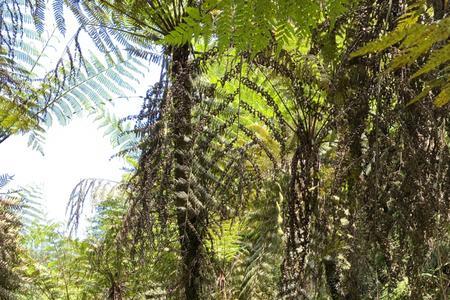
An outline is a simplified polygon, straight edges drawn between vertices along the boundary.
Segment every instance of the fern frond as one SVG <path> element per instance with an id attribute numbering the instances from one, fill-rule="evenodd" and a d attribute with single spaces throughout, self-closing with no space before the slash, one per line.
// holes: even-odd
<path id="1" fill-rule="evenodd" d="M 80 219 L 85 205 L 88 199 L 99 202 L 104 201 L 114 193 L 118 191 L 121 187 L 119 183 L 110 180 L 94 178 L 88 178 L 80 181 L 72 190 L 66 209 L 66 213 L 68 216 L 68 222 L 69 232 L 72 233 L 78 229 Z M 97 203 L 92 203 L 93 207 L 97 205 Z"/>
<path id="2" fill-rule="evenodd" d="M 398 25 L 395 29 L 379 39 L 371 42 L 351 54 L 352 57 L 355 57 L 378 52 L 383 51 L 397 44 L 400 51 L 396 54 L 388 66 L 387 71 L 391 71 L 409 65 L 417 63 L 418 59 L 423 56 L 428 56 L 425 63 L 409 78 L 413 79 L 424 75 L 433 71 L 440 72 L 441 65 L 446 65 L 450 58 L 450 48 L 447 42 L 450 32 L 448 29 L 450 25 L 450 18 L 447 17 L 430 24 L 425 24 L 418 21 L 419 17 L 423 12 L 420 6 L 413 5 L 408 12 L 401 17 Z M 436 96 L 435 103 L 438 106 L 443 106 L 448 102 L 447 98 L 447 85 L 441 86 L 442 91 Z M 423 92 L 416 97 L 412 99 L 409 103 L 415 102 L 429 91 L 428 86 L 436 86 L 436 80 L 427 83 Z M 448 70 L 444 69 L 443 75 L 446 79 L 450 76 Z"/>

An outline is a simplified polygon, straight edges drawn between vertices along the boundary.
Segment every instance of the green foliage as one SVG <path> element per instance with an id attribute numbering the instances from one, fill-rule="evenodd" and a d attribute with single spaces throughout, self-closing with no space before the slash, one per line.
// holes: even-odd
<path id="1" fill-rule="evenodd" d="M 256 202 L 246 221 L 246 230 L 241 235 L 242 250 L 241 260 L 237 268 L 239 275 L 237 278 L 242 278 L 238 283 L 240 284 L 236 298 L 241 299 L 272 299 L 277 297 L 277 286 L 281 280 L 281 275 L 278 269 L 274 270 L 274 266 L 281 266 L 281 261 L 283 245 L 282 240 L 282 217 L 281 206 L 283 202 L 283 198 L 280 186 L 274 187 L 270 186 L 267 190 L 261 202 Z"/>
<path id="2" fill-rule="evenodd" d="M 26 280 L 23 270 L 23 266 L 27 263 L 22 259 L 22 255 L 26 252 L 22 244 L 21 233 L 28 229 L 33 219 L 40 219 L 40 212 L 36 200 L 39 196 L 38 191 L 34 188 L 27 189 L 18 187 L 14 189 L 6 189 L 13 180 L 14 176 L 3 174 L 0 177 L 0 299 L 16 299 L 22 290 Z"/>
<path id="3" fill-rule="evenodd" d="M 200 41 L 207 45 L 211 43 L 217 46 L 220 52 L 226 51 L 231 47 L 236 49 L 238 53 L 247 51 L 253 54 L 261 52 L 271 44 L 276 43 L 280 49 L 291 43 L 295 36 L 307 39 L 325 17 L 329 18 L 332 29 L 337 18 L 345 13 L 350 2 L 346 1 L 332 1 L 326 2 L 310 1 L 302 2 L 302 5 L 296 5 L 295 1 L 287 0 L 270 1 L 266 0 L 240 1 L 223 1 L 209 0 L 203 2 L 200 7 L 188 7 L 182 21 L 164 38 L 163 42 L 172 45 L 180 45 L 194 41 Z"/>
<path id="4" fill-rule="evenodd" d="M 105 58 L 95 54 L 85 57 L 76 45 L 45 78 L 45 84 L 32 102 L 11 102 L 29 112 L 45 107 L 35 127 L 56 118 L 65 123 L 66 115 L 93 107 L 106 134 L 111 135 L 133 164 L 133 174 L 126 175 L 125 184 L 95 179 L 82 180 L 74 189 L 68 208 L 71 225 L 76 225 L 89 198 L 96 209 L 88 235 L 81 240 L 64 234 L 58 225 L 34 225 L 25 235 L 24 270 L 28 277 L 23 299 L 69 298 L 92 299 L 359 299 L 445 299 L 449 284 L 448 229 L 450 157 L 447 144 L 450 130 L 447 112 L 422 101 L 405 108 L 410 99 L 440 92 L 433 101 L 443 105 L 449 97 L 447 45 L 449 23 L 447 18 L 430 22 L 430 13 L 437 15 L 438 9 L 428 10 L 420 0 L 402 15 L 403 3 L 392 1 L 305 1 L 300 5 L 292 0 L 216 1 L 105 1 L 66 2 L 71 11 Z M 138 82 L 133 79 L 143 70 L 135 58 L 162 62 L 161 78 L 144 97 L 140 114 L 119 121 L 104 108 L 103 99 L 132 90 Z M 35 51 L 23 44 L 16 59 L 32 73 Z M 63 7 L 54 0 L 52 4 L 58 31 L 64 33 Z M 10 76 L 11 96 L 30 86 Z M 40 1 L 32 13 L 39 29 L 44 1 Z M 154 55 L 155 44 L 162 46 L 162 56 Z M 0 176 L 0 186 L 11 178 Z M 378 54 L 357 58 L 372 51 Z M 18 129 L 29 130 L 24 122 Z M 137 121 L 131 131 L 129 121 Z"/>
<path id="5" fill-rule="evenodd" d="M 72 237 L 64 233 L 61 225 L 52 223 L 46 224 L 34 223 L 23 238 L 24 250 L 22 256 L 26 286 L 20 294 L 23 299 L 33 299 L 37 300 L 73 298 L 80 299 L 103 299 L 132 298 L 143 299 L 152 295 L 165 294 L 159 284 L 162 280 L 167 280 L 175 265 L 174 257 L 170 255 L 160 255 L 155 252 L 148 252 L 144 254 L 133 253 L 127 244 L 130 240 L 120 240 L 119 235 L 122 225 L 122 217 L 125 210 L 124 203 L 120 198 L 103 198 L 104 200 L 96 206 L 96 212 L 86 238 L 81 239 Z M 156 258 L 163 259 L 163 263 L 166 269 L 153 267 Z"/>
<path id="6" fill-rule="evenodd" d="M 22 279 L 18 271 L 19 263 L 20 263 L 19 256 L 21 250 L 19 242 L 19 232 L 21 229 L 21 224 L 19 216 L 20 208 L 21 210 L 20 200 L 14 192 L 4 190 L 5 186 L 11 181 L 13 177 L 3 173 L 0 177 L 0 299 L 14 299 L 22 283 Z"/>
<path id="7" fill-rule="evenodd" d="M 184 44 L 189 43 L 194 39 L 195 40 L 199 39 L 201 33 L 202 25 L 201 23 L 203 19 L 201 15 L 200 16 L 200 11 L 196 8 L 190 7 L 186 7 L 186 15 L 183 20 L 175 29 L 165 36 L 161 43 L 163 44 L 167 44 L 176 46 L 180 46 Z"/>
<path id="8" fill-rule="evenodd" d="M 416 65 L 419 58 L 425 55 L 426 59 L 424 64 L 418 66 L 417 70 L 409 78 L 414 79 L 432 72 L 433 80 L 426 79 L 424 91 L 414 98 L 410 103 L 413 103 L 429 95 L 432 89 L 439 87 L 441 88 L 440 92 L 436 95 L 434 102 L 436 106 L 440 107 L 448 103 L 449 99 L 449 74 L 447 64 L 450 59 L 450 47 L 447 42 L 450 35 L 450 18 L 445 18 L 432 23 L 419 21 L 419 17 L 425 12 L 421 9 L 421 1 L 418 3 L 409 7 L 409 10 L 401 17 L 395 30 L 389 32 L 378 40 L 371 42 L 352 53 L 353 57 L 365 55 L 369 53 L 377 53 L 396 45 L 398 50 L 388 67 L 387 72 L 407 66 L 412 66 Z"/>
<path id="9" fill-rule="evenodd" d="M 22 296 L 25 299 L 62 299 L 75 297 L 81 299 L 86 299 L 87 295 L 84 288 L 94 285 L 87 273 L 89 264 L 87 259 L 88 243 L 79 241 L 65 237 L 61 230 L 60 226 L 56 224 L 43 225 L 35 223 L 24 238 L 24 245 L 27 250 L 23 257 L 26 268 L 24 271 L 27 278 L 27 286 Z"/>
<path id="10" fill-rule="evenodd" d="M 395 300 L 408 299 L 409 295 L 408 279 L 406 278 L 401 281 L 400 281 L 392 292 L 389 292 L 388 288 L 386 289 L 381 297 L 381 299 L 390 299 Z"/>

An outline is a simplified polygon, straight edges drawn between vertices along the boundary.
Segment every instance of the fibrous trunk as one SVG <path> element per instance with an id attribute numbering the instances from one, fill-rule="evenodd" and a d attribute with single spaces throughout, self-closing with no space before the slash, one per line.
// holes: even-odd
<path id="1" fill-rule="evenodd" d="M 288 200 L 286 204 L 285 213 L 286 254 L 282 266 L 282 296 L 286 299 L 300 299 L 306 297 L 304 277 L 305 273 L 305 261 L 308 251 L 310 236 L 310 221 L 317 203 L 318 191 L 318 176 L 319 164 L 317 148 L 309 137 L 306 135 L 301 138 L 291 162 L 291 175 Z"/>
<path id="2" fill-rule="evenodd" d="M 189 48 L 186 44 L 185 46 L 178 47 L 173 50 L 171 71 L 172 79 L 171 94 L 173 101 L 173 117 L 171 121 L 175 151 L 174 155 L 175 163 L 174 177 L 175 197 L 175 204 L 177 211 L 177 222 L 182 259 L 182 280 L 184 287 L 185 298 L 191 300 L 200 299 L 200 294 L 201 284 L 200 275 L 202 240 L 201 215 L 198 209 L 190 201 L 191 152 L 190 154 L 192 129 L 191 118 L 192 102 L 191 98 L 192 90 L 191 74 L 189 67 Z"/>

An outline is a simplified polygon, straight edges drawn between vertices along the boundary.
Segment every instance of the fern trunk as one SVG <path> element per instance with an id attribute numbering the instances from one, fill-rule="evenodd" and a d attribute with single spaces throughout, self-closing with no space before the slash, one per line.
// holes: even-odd
<path id="1" fill-rule="evenodd" d="M 309 245 L 310 237 L 310 223 L 312 214 L 314 214 L 317 206 L 318 192 L 317 188 L 319 181 L 318 173 L 319 169 L 318 148 L 314 146 L 311 138 L 306 132 L 300 137 L 300 142 L 294 155 L 291 161 L 291 175 L 288 202 L 286 203 L 285 212 L 286 254 L 282 266 L 282 289 L 281 293 L 284 299 L 309 299 L 306 292 L 305 271 L 305 260 Z"/>
<path id="2" fill-rule="evenodd" d="M 201 254 L 202 240 L 201 217 L 199 211 L 190 199 L 191 152 L 190 154 L 192 130 L 191 117 L 192 103 L 191 96 L 193 88 L 192 85 L 188 59 L 190 53 L 188 45 L 184 45 L 173 50 L 171 71 L 172 75 L 172 82 L 171 95 L 173 98 L 174 112 L 172 122 L 172 129 L 173 133 L 175 154 L 174 153 L 175 165 L 174 177 L 175 183 L 175 203 L 177 211 L 177 221 L 182 259 L 182 272 L 181 277 L 186 299 L 193 300 L 200 299 L 201 279 Z"/>

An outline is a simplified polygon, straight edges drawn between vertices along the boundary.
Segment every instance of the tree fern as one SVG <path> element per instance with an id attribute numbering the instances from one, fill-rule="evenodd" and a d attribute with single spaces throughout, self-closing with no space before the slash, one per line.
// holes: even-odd
<path id="1" fill-rule="evenodd" d="M 275 115 L 279 124 L 268 128 L 273 132 L 302 132 L 291 141 L 299 154 L 303 153 L 296 143 L 308 144 L 309 139 L 320 142 L 328 132 L 327 119 L 305 114 L 324 110 L 324 117 L 328 113 L 321 89 L 316 87 L 316 81 L 308 82 L 303 85 L 296 81 L 294 93 L 286 92 L 288 96 L 297 99 L 287 105 L 274 86 L 261 88 L 258 84 L 264 81 L 263 74 L 244 76 L 245 80 L 235 80 L 234 86 L 239 85 L 239 97 L 231 97 L 232 104 L 221 107 L 221 111 L 209 108 L 204 115 L 195 104 L 202 103 L 213 95 L 191 85 L 199 71 L 197 64 L 191 62 L 192 51 L 191 45 L 198 29 L 193 22 L 185 18 L 189 5 L 198 8 L 194 2 L 176 1 L 169 3 L 154 1 L 130 1 L 125 3 L 117 1 L 104 4 L 101 9 L 108 12 L 97 24 L 108 28 L 112 22 L 116 27 L 120 20 L 124 27 L 133 27 L 135 36 L 148 35 L 147 41 L 162 43 L 169 59 L 163 71 L 167 73 L 154 95 L 147 100 L 138 120 L 137 132 L 143 132 L 138 172 L 130 184 L 134 189 L 131 205 L 124 222 L 124 237 L 131 228 L 139 238 L 143 236 L 143 229 L 161 238 L 156 244 L 152 236 L 148 242 L 153 247 L 168 243 L 172 249 L 181 249 L 180 272 L 186 298 L 196 299 L 200 297 L 202 273 L 199 269 L 209 265 L 204 263 L 206 247 L 203 241 L 208 232 L 208 222 L 219 217 L 227 218 L 238 211 L 237 206 L 244 195 L 252 193 L 253 184 L 257 182 L 258 162 L 269 160 L 273 165 L 282 165 L 277 155 L 284 156 L 266 129 L 259 130 L 257 126 L 251 127 L 252 116 L 240 117 L 241 90 L 252 95 L 258 100 L 248 107 L 256 118 L 264 116 L 268 125 L 271 112 Z M 248 39 L 251 33 L 242 31 L 251 25 L 252 13 L 241 6 L 252 7 L 249 3 L 239 2 L 236 7 L 233 2 L 228 2 L 234 24 L 230 43 L 238 46 L 238 52 L 252 45 Z M 288 30 L 292 29 L 291 23 L 297 22 L 308 34 L 317 24 L 320 5 L 314 1 L 303 10 L 297 6 L 293 15 L 289 15 L 285 24 Z M 214 17 L 207 16 L 201 23 L 200 28 L 210 30 L 214 24 Z M 278 7 L 273 6 L 273 14 L 282 21 L 291 2 L 286 1 L 281 14 L 275 15 Z M 164 44 L 164 37 L 177 30 L 179 40 L 174 39 L 172 44 Z M 203 13 L 201 9 L 199 14 L 192 10 L 187 16 L 198 22 Z M 176 230 L 170 220 L 177 220 L 179 246 L 174 245 Z M 314 15 L 312 23 L 302 23 L 305 12 Z M 271 42 L 271 31 L 264 33 L 267 42 L 255 44 L 264 47 Z M 205 13 L 220 13 L 221 6 L 213 1 L 212 10 Z M 82 9 L 92 16 L 94 8 L 87 3 Z M 304 213 L 305 227 L 310 226 L 306 216 L 311 208 L 308 203 Z M 204 127 L 196 127 L 192 121 L 193 116 L 198 117 Z M 220 209 L 225 200 L 233 199 L 229 209 Z M 294 109 L 305 103 L 303 118 Z M 266 104 L 270 107 L 265 112 L 258 111 Z M 108 38 L 104 36 L 103 45 L 109 46 Z M 258 153 L 261 149 L 268 158 L 262 158 Z M 269 164 L 264 164 L 264 169 L 269 170 Z M 314 186 L 309 186 L 315 195 Z M 231 141 L 222 146 L 224 140 Z M 308 160 L 303 156 L 301 163 Z M 315 75 L 316 70 L 308 70 Z M 187 40 L 184 33 L 192 39 Z M 86 19 L 79 18 L 84 24 Z M 309 177 L 303 174 L 303 179 Z"/>

